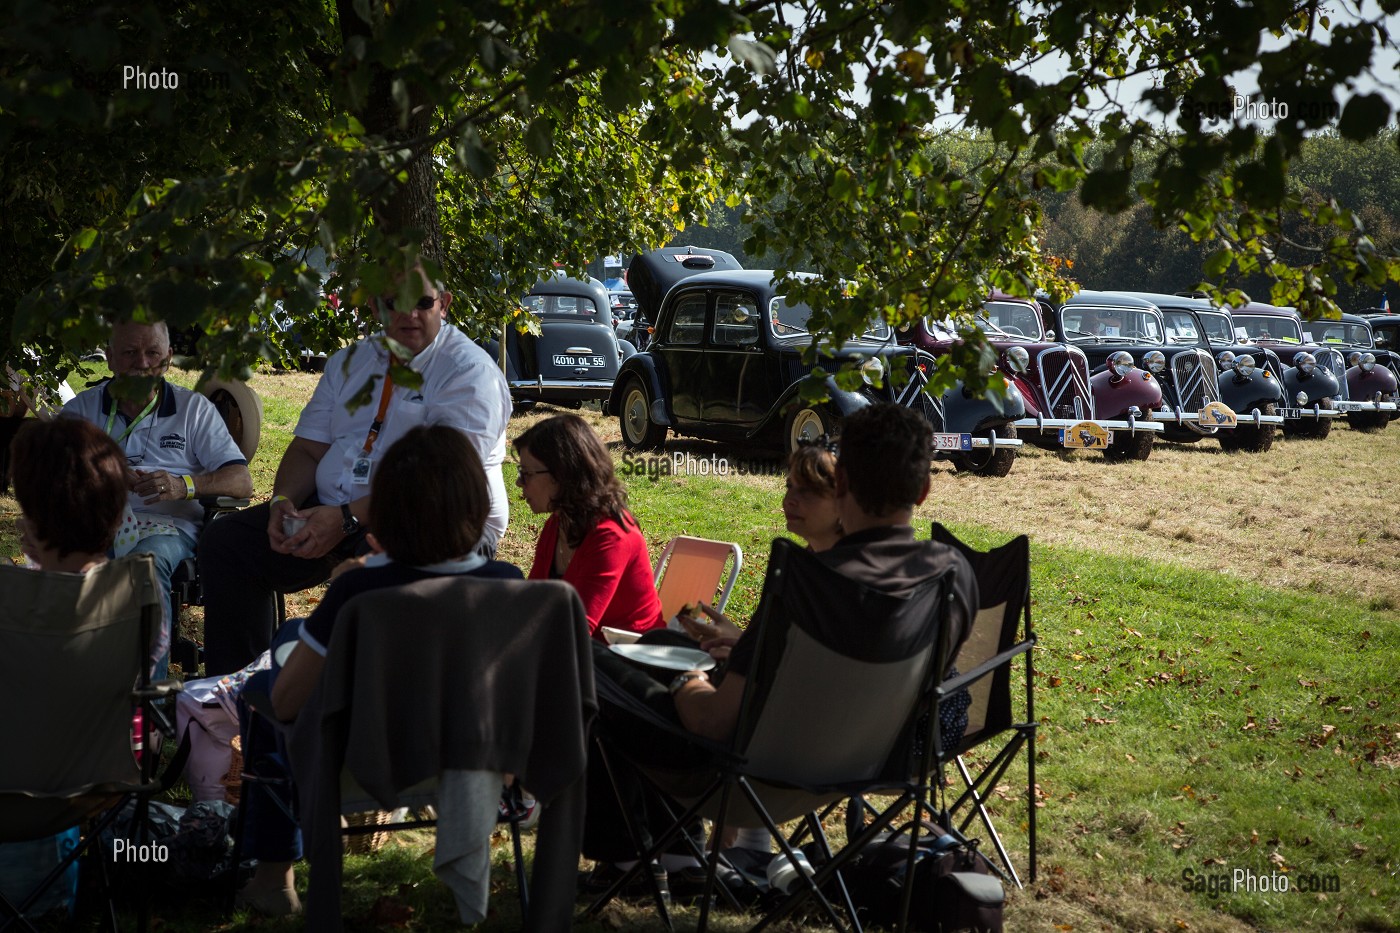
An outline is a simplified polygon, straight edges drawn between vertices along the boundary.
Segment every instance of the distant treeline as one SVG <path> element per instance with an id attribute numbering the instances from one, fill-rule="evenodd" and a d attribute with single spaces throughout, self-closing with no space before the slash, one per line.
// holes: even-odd
<path id="1" fill-rule="evenodd" d="M 1045 253 L 1073 262 L 1068 275 L 1084 288 L 1176 292 L 1192 288 L 1203 279 L 1202 262 L 1219 244 L 1195 242 L 1181 229 L 1154 227 L 1149 209 L 1141 202 L 1118 214 L 1107 215 L 1085 207 L 1077 193 L 1040 192 L 1038 198 L 1042 216 L 1042 243 Z M 1332 134 L 1314 136 L 1290 167 L 1290 183 L 1305 205 L 1320 206 L 1330 201 L 1355 212 L 1380 252 L 1395 248 L 1400 234 L 1400 133 L 1393 129 L 1366 143 L 1356 143 Z M 749 232 L 743 218 L 744 207 L 714 206 L 707 228 L 689 228 L 672 242 L 728 250 L 747 266 L 761 268 L 767 264 L 762 256 L 749 256 L 743 246 Z M 947 159 L 950 170 L 968 172 L 997 151 L 989 137 L 947 133 L 930 140 L 931 151 Z M 1276 250 L 1284 262 L 1311 262 L 1310 252 L 1321 245 L 1323 235 L 1296 218 Z M 1341 285 L 1336 300 L 1343 310 L 1354 311 L 1379 305 L 1383 294 L 1372 288 Z M 1242 288 L 1255 300 L 1270 301 L 1270 280 L 1262 274 L 1216 284 Z M 1400 302 L 1399 281 L 1390 289 L 1391 297 Z M 1153 155 L 1148 151 L 1137 162 L 1147 166 Z M 1098 155 L 1091 151 L 1085 158 L 1092 163 Z"/>

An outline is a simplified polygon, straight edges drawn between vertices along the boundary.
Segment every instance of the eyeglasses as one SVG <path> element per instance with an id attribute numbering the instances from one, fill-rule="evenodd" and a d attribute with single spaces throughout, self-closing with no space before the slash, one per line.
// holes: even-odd
<path id="1" fill-rule="evenodd" d="M 424 295 L 418 299 L 413 308 L 406 312 L 400 313 L 411 313 L 415 311 L 423 312 L 431 309 L 436 303 L 440 296 L 436 295 Z M 392 313 L 399 313 L 395 306 L 395 299 L 391 298 L 379 298 L 380 302 L 385 309 Z"/>
<path id="2" fill-rule="evenodd" d="M 517 483 L 522 483 L 535 475 L 548 474 L 552 471 L 545 469 L 529 471 L 520 468 L 517 472 Z"/>

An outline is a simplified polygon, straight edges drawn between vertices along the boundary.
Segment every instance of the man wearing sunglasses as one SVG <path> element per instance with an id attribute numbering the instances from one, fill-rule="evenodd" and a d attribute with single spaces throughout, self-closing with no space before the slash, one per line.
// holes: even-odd
<path id="1" fill-rule="evenodd" d="M 64 406 L 61 415 L 88 420 L 106 431 L 126 453 L 131 519 L 122 526 L 118 544 L 123 553 L 152 553 L 167 605 L 171 576 L 183 560 L 193 557 L 205 510 L 195 499 L 205 496 L 250 497 L 254 489 L 247 461 L 213 404 L 203 396 L 165 380 L 171 357 L 168 328 L 163 322 L 147 323 L 115 323 L 106 353 L 113 378 L 82 392 Z M 166 618 L 156 656 L 156 678 L 165 676 L 171 624 Z"/>
<path id="2" fill-rule="evenodd" d="M 280 463 L 270 502 L 213 522 L 200 542 L 199 557 L 205 607 L 206 674 L 225 674 L 245 666 L 269 645 L 274 623 L 276 593 L 296 592 L 324 582 L 339 561 L 365 553 L 370 484 L 376 464 L 399 437 L 418 425 L 446 424 L 461 430 L 474 445 L 485 467 L 491 504 L 478 552 L 491 558 L 507 524 L 507 499 L 501 468 L 511 404 L 507 383 L 494 359 L 446 320 L 453 296 L 419 269 L 414 272 L 416 300 L 405 309 L 399 291 L 374 299 L 373 308 L 385 329 L 332 356 L 294 431 L 294 437 Z M 396 384 L 390 374 L 391 355 L 421 376 L 420 387 Z M 372 382 L 370 401 L 349 412 L 347 402 Z"/>

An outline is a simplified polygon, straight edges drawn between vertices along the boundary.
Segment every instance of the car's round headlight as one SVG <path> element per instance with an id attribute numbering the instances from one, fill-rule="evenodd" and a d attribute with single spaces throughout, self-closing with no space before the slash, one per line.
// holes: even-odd
<path id="1" fill-rule="evenodd" d="M 1361 369 L 1365 372 L 1370 372 L 1374 369 L 1376 361 L 1374 354 L 1368 352 L 1363 355 L 1360 362 Z"/>
<path id="2" fill-rule="evenodd" d="M 861 364 L 860 369 L 863 380 L 868 384 L 879 382 L 883 378 L 884 372 L 884 368 L 878 357 L 871 357 Z"/>
<path id="3" fill-rule="evenodd" d="M 1157 375 L 1166 369 L 1166 357 L 1161 351 L 1153 350 L 1145 354 L 1143 360 L 1144 364 L 1148 370 Z"/>
<path id="4" fill-rule="evenodd" d="M 1217 355 L 1217 363 L 1220 369 L 1224 370 L 1232 368 L 1235 357 L 1235 355 L 1232 351 L 1226 350 Z"/>
<path id="5" fill-rule="evenodd" d="M 1014 372 L 1023 373 L 1028 370 L 1030 358 L 1028 352 L 1024 347 L 1018 346 L 1012 346 L 1005 352 L 1010 366 Z"/>
<path id="6" fill-rule="evenodd" d="M 1356 366 L 1360 364 L 1362 360 L 1362 355 L 1360 351 L 1353 351 L 1348 355 L 1347 360 L 1349 366 Z"/>
<path id="7" fill-rule="evenodd" d="M 1315 370 L 1316 366 L 1316 359 L 1312 354 L 1306 353 L 1300 353 L 1295 358 L 1294 362 L 1296 367 L 1303 373 L 1310 376 Z"/>
<path id="8" fill-rule="evenodd" d="M 1308 394 L 1304 391 L 1300 391 L 1296 394 L 1295 399 L 1296 403 L 1300 406 L 1306 405 L 1308 401 Z"/>
<path id="9" fill-rule="evenodd" d="M 1251 376 L 1255 369 L 1256 364 L 1253 356 L 1249 354 L 1244 354 L 1237 357 L 1234 361 L 1234 368 L 1237 373 L 1242 376 Z"/>
<path id="10" fill-rule="evenodd" d="M 1125 351 L 1117 351 L 1108 357 L 1107 364 L 1111 372 L 1120 378 L 1125 376 L 1134 369 L 1136 365 L 1131 354 Z"/>

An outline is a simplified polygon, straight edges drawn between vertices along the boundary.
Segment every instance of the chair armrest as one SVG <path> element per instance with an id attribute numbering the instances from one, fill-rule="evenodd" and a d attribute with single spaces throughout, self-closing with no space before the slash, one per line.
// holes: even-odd
<path id="1" fill-rule="evenodd" d="M 944 681 L 935 688 L 935 692 L 942 697 L 954 693 L 1006 664 L 1014 658 L 1032 649 L 1036 642 L 1035 636 L 1031 636 L 1006 650 L 996 655 L 970 671 L 961 673 L 956 677 Z"/>
<path id="2" fill-rule="evenodd" d="M 222 511 L 243 509 L 251 506 L 251 500 L 247 498 L 238 498 L 223 496 L 201 496 L 196 500 L 207 510 L 215 510 Z"/>
<path id="3" fill-rule="evenodd" d="M 174 678 L 168 678 L 157 681 L 153 681 L 144 689 L 133 690 L 132 695 L 134 699 L 159 699 L 169 697 L 182 692 L 184 685 L 182 681 Z"/>

